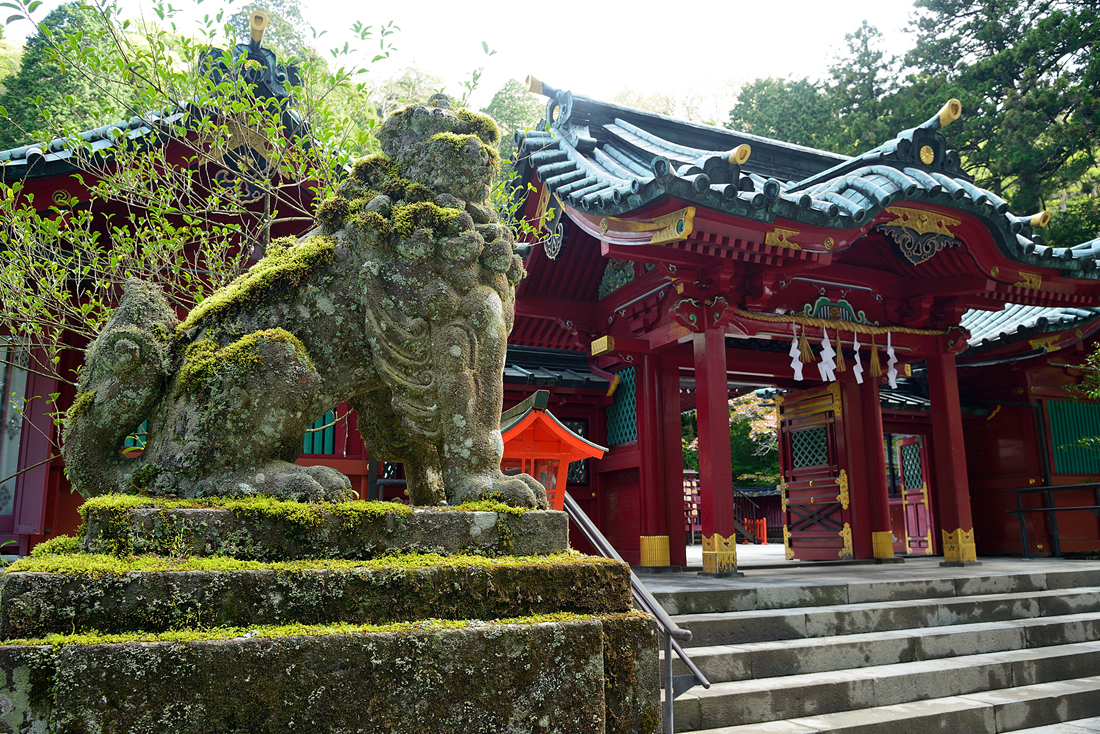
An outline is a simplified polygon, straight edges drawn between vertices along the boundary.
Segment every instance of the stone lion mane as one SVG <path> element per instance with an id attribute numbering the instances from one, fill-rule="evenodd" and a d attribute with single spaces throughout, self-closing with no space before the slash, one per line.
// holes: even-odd
<path id="1" fill-rule="evenodd" d="M 489 187 L 498 167 L 495 123 L 467 110 L 451 111 L 448 98 L 438 95 L 426 106 L 412 106 L 388 118 L 378 134 L 384 154 L 359 161 L 337 194 L 318 208 L 318 228 L 302 239 L 272 241 L 263 259 L 230 285 L 210 295 L 180 323 L 157 286 L 132 280 L 110 321 L 89 349 L 77 399 L 67 415 L 63 450 L 72 487 L 86 497 L 115 491 L 191 497 L 262 494 L 297 500 L 344 499 L 351 495 L 349 479 L 329 468 L 294 466 L 304 429 L 333 406 L 348 400 L 358 414 L 358 427 L 373 458 L 404 462 L 411 502 L 426 505 L 491 497 L 524 507 L 546 507 L 545 490 L 530 476 L 504 476 L 499 469 L 503 448 L 499 427 L 506 339 L 512 327 L 515 287 L 525 274 L 510 230 L 500 225 L 489 203 Z M 132 460 L 120 454 L 125 438 L 147 419 L 145 452 Z"/>

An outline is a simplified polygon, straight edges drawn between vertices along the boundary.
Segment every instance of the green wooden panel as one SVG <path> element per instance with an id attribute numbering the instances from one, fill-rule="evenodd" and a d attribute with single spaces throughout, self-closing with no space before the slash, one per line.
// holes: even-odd
<path id="1" fill-rule="evenodd" d="M 328 426 L 321 430 L 308 431 L 304 434 L 302 454 L 322 454 L 331 455 L 335 453 L 335 426 L 330 425 L 335 419 L 334 411 L 330 411 L 313 423 L 311 429 L 319 429 L 323 426 Z"/>
<path id="2" fill-rule="evenodd" d="M 1049 414 L 1055 473 L 1076 474 L 1100 474 L 1100 448 L 1082 445 L 1082 440 L 1100 438 L 1100 404 L 1080 402 L 1050 400 L 1047 404 Z"/>
<path id="3" fill-rule="evenodd" d="M 613 404 L 607 408 L 608 432 L 608 444 L 612 446 L 637 441 L 635 381 L 635 369 L 631 367 L 619 373 L 621 381 L 613 396 Z"/>

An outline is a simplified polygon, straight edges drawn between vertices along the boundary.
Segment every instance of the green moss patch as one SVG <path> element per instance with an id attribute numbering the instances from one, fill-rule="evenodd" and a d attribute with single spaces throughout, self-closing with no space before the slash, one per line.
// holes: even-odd
<path id="1" fill-rule="evenodd" d="M 227 319 L 246 307 L 272 302 L 274 293 L 287 293 L 298 287 L 311 273 L 331 262 L 335 252 L 335 242 L 330 237 L 315 235 L 296 243 L 290 247 L 277 247 L 240 277 L 225 287 L 211 294 L 192 310 L 185 321 L 177 327 L 179 332 L 184 332 L 209 319 Z"/>
<path id="2" fill-rule="evenodd" d="M 390 559 L 356 564 L 338 561 L 309 564 L 248 564 L 226 559 L 193 559 L 172 563 L 157 559 L 78 558 L 67 562 L 28 564 L 6 574 L 0 596 L 0 639 L 38 637 L 46 634 L 96 631 L 108 633 L 149 632 L 282 624 L 386 624 L 427 619 L 493 619 L 563 612 L 583 614 L 627 612 L 631 607 L 629 568 L 617 562 L 568 558 L 527 562 L 449 562 L 443 558 Z"/>
<path id="3" fill-rule="evenodd" d="M 472 133 L 488 145 L 496 146 L 500 139 L 500 133 L 497 124 L 488 116 L 466 109 L 460 109 L 456 113 L 459 119 L 465 122 Z"/>
<path id="4" fill-rule="evenodd" d="M 80 508 L 87 524 L 84 547 L 88 552 L 122 556 L 151 554 L 172 557 L 223 555 L 246 560 L 285 561 L 304 559 L 368 559 L 400 553 L 476 554 L 490 556 L 553 554 L 567 549 L 567 523 L 563 513 L 518 510 L 490 500 L 452 508 L 413 509 L 404 504 L 359 501 L 309 504 L 264 497 L 232 499 L 186 500 L 163 500 L 137 495 L 108 495 L 90 499 Z"/>
<path id="5" fill-rule="evenodd" d="M 186 642 L 251 638 L 269 639 L 299 636 L 358 635 L 393 632 L 422 633 L 436 630 L 459 629 L 491 625 L 527 625 L 596 620 L 596 616 L 559 612 L 488 621 L 433 619 L 411 622 L 400 622 L 385 624 L 349 624 L 345 623 L 318 625 L 301 624 L 249 626 L 243 627 L 221 627 L 199 630 L 171 630 L 157 633 L 135 632 L 120 634 L 107 634 L 94 631 L 75 634 L 51 634 L 36 638 L 4 640 L 3 645 L 67 647 L 77 645 L 93 645 L 166 642 Z M 645 614 L 631 612 L 632 617 Z"/>
<path id="6" fill-rule="evenodd" d="M 109 574 L 120 575 L 133 572 L 152 573 L 202 571 L 253 571 L 266 570 L 280 572 L 374 570 L 407 571 L 438 567 L 451 568 L 513 568 L 567 564 L 620 566 L 618 561 L 585 555 L 574 551 L 540 556 L 487 557 L 474 555 L 400 554 L 370 560 L 354 560 L 344 559 L 271 562 L 252 561 L 221 556 L 174 558 L 154 556 L 132 556 L 122 557 L 105 554 L 93 554 L 74 550 L 68 553 L 48 552 L 17 560 L 4 569 L 3 574 L 20 573 L 82 574 L 99 578 Z M 65 543 L 66 549 L 73 544 Z"/>
<path id="7" fill-rule="evenodd" d="M 69 555 L 75 554 L 81 552 L 82 546 L 81 538 L 74 536 L 56 536 L 36 545 L 31 552 L 31 558 L 40 559 L 50 556 Z"/>
<path id="8" fill-rule="evenodd" d="M 41 668 L 52 672 L 45 709 L 30 710 L 21 697 L 2 690 L 6 700 L 19 702 L 12 714 L 24 715 L 17 730 L 116 733 L 143 731 L 170 731 L 185 734 L 217 734 L 248 731 L 252 734 L 283 734 L 288 731 L 367 731 L 391 734 L 421 734 L 424 730 L 490 734 L 508 731 L 607 734 L 605 719 L 604 618 L 556 616 L 519 620 L 517 625 L 425 623 L 377 631 L 355 628 L 238 629 L 203 638 L 187 635 L 110 643 L 103 635 L 80 640 L 53 638 L 56 646 L 0 647 L 0 666 L 10 669 L 25 662 L 14 657 L 28 650 L 47 656 Z"/>
<path id="9" fill-rule="evenodd" d="M 93 404 L 95 399 L 96 391 L 92 390 L 84 391 L 85 390 L 78 391 L 72 404 L 69 408 L 66 414 L 67 419 L 71 420 L 76 418 L 87 411 Z"/>

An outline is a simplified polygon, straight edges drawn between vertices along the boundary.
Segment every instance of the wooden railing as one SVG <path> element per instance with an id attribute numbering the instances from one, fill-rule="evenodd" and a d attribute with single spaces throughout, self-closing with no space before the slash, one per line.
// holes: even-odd
<path id="1" fill-rule="evenodd" d="M 1057 516 L 1058 512 L 1090 512 L 1100 518 L 1100 482 L 1069 485 L 1032 487 L 1019 488 L 1012 490 L 1016 495 L 1018 508 L 1007 512 L 1019 520 L 1024 559 L 1032 559 L 1026 524 L 1026 515 L 1030 513 L 1045 513 L 1049 520 L 1052 539 L 1052 550 L 1055 557 L 1061 556 L 1061 550 Z M 1054 496 L 1056 492 L 1090 489 L 1094 491 L 1095 505 L 1079 505 L 1059 507 L 1055 505 Z M 1037 508 L 1023 508 L 1023 497 L 1027 494 L 1037 494 L 1042 497 L 1044 506 Z"/>

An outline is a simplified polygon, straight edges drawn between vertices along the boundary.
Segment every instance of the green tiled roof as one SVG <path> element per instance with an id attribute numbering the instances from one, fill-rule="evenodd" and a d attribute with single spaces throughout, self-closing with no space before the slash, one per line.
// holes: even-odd
<path id="1" fill-rule="evenodd" d="M 597 216 L 622 216 L 669 197 L 744 219 L 771 222 L 778 218 L 826 228 L 856 229 L 887 207 L 904 201 L 932 203 L 977 216 L 987 223 L 1003 254 L 1021 264 L 1059 269 L 1066 276 L 1099 279 L 1100 239 L 1070 248 L 1044 247 L 1041 235 L 1031 224 L 1031 215 L 1018 216 L 1008 211 L 1008 204 L 994 193 L 976 186 L 960 167 L 958 154 L 949 150 L 934 118 L 855 158 L 851 158 L 609 104 L 544 86 L 543 93 L 549 96 L 547 116 L 537 130 L 515 135 L 521 148 L 519 168 L 527 176 L 533 170 L 564 203 Z M 752 146 L 752 156 L 741 165 L 731 162 L 731 153 L 743 143 Z"/>

